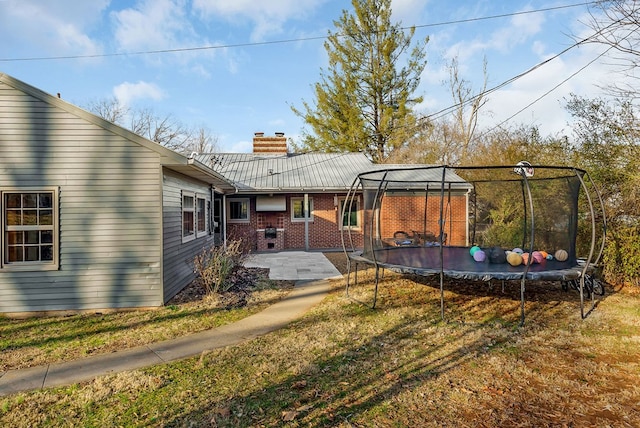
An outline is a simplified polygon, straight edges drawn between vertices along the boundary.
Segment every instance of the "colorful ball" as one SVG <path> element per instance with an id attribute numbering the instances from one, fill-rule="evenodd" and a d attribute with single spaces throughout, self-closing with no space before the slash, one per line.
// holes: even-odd
<path id="1" fill-rule="evenodd" d="M 547 260 L 553 260 L 554 258 L 554 256 L 550 254 L 549 253 L 546 257 Z"/>
<path id="2" fill-rule="evenodd" d="M 483 250 L 479 249 L 478 250 L 474 252 L 473 257 L 476 262 L 484 262 L 486 258 L 486 254 Z"/>
<path id="3" fill-rule="evenodd" d="M 521 256 L 522 258 L 522 262 L 524 265 L 528 265 L 529 263 L 529 258 L 530 256 L 528 252 L 523 252 Z"/>
<path id="4" fill-rule="evenodd" d="M 542 263 L 543 259 L 544 261 L 545 259 L 540 251 L 535 251 L 532 253 L 533 263 Z"/>
<path id="5" fill-rule="evenodd" d="M 541 250 L 539 251 L 544 259 L 547 259 L 549 254 L 547 254 L 549 253 L 543 250 Z"/>
<path id="6" fill-rule="evenodd" d="M 568 259 L 568 255 L 567 251 L 563 249 L 560 249 L 555 252 L 555 259 L 556 259 L 561 262 L 563 262 L 567 260 Z"/>
<path id="7" fill-rule="evenodd" d="M 519 254 L 515 252 L 509 252 L 507 255 L 507 262 L 512 266 L 518 266 L 523 263 L 522 262 L 522 256 Z"/>
<path id="8" fill-rule="evenodd" d="M 473 256 L 477 251 L 481 250 L 479 246 L 478 246 L 475 245 L 470 248 L 470 255 Z"/>
<path id="9" fill-rule="evenodd" d="M 512 252 L 522 255 L 525 252 L 520 248 L 517 247 L 513 249 Z"/>

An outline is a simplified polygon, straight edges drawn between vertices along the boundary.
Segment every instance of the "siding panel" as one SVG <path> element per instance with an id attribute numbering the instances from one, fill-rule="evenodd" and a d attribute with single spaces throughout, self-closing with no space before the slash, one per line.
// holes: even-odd
<path id="1" fill-rule="evenodd" d="M 161 242 L 161 169 L 159 155 L 151 150 L 0 82 L 0 188 L 55 187 L 59 189 L 59 269 L 54 271 L 20 272 L 0 268 L 0 312 L 42 311 L 68 309 L 79 310 L 163 305 L 164 301 L 162 281 Z"/>
<path id="2" fill-rule="evenodd" d="M 214 239 L 213 235 L 208 234 L 185 243 L 182 242 L 182 191 L 197 193 L 199 197 L 204 197 L 210 206 L 211 196 L 209 187 L 169 170 L 165 170 L 163 177 L 163 254 L 164 287 L 164 301 L 167 301 L 193 280 L 193 258 L 207 247 L 213 245 Z"/>

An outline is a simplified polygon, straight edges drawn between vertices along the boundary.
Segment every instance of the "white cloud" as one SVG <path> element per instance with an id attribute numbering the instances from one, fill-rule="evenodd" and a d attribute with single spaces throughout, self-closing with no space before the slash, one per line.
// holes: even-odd
<path id="1" fill-rule="evenodd" d="M 33 52 L 32 46 L 38 46 L 37 54 L 51 56 L 78 55 L 94 55 L 102 52 L 102 45 L 88 34 L 108 5 L 108 0 L 84 2 L 79 2 L 72 0 L 62 0 L 54 2 L 29 0 L 13 1 L 0 1 L 0 37 L 4 44 L 11 43 L 13 47 L 24 52 L 27 48 Z"/>
<path id="2" fill-rule="evenodd" d="M 184 3 L 179 0 L 143 0 L 135 7 L 112 12 L 112 16 L 115 24 L 115 38 L 121 50 L 128 51 L 134 51 L 148 49 L 165 49 L 178 47 L 179 35 L 191 34 L 191 25 L 185 17 Z"/>
<path id="3" fill-rule="evenodd" d="M 272 0 L 266 1 L 244 0 L 193 0 L 193 9 L 208 17 L 217 16 L 225 19 L 242 21 L 247 19 L 255 25 L 251 37 L 252 41 L 262 41 L 266 35 L 281 33 L 285 22 L 293 18 L 301 18 L 312 15 L 316 8 L 327 0 Z"/>
<path id="4" fill-rule="evenodd" d="M 429 0 L 392 0 L 392 4 L 391 7 L 394 21 L 402 21 L 403 26 L 421 24 L 424 22 L 420 22 L 420 15 L 416 16 L 416 11 L 423 11 L 427 5 L 432 2 Z"/>
<path id="5" fill-rule="evenodd" d="M 133 101 L 144 99 L 150 99 L 158 101 L 166 97 L 165 93 L 155 84 L 142 81 L 138 81 L 137 83 L 124 82 L 114 87 L 113 92 L 115 97 L 123 104 L 128 106 L 132 104 Z"/>

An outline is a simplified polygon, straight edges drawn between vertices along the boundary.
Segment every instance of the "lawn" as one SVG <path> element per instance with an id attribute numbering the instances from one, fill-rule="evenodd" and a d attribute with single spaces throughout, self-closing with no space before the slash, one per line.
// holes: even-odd
<path id="1" fill-rule="evenodd" d="M 333 281 L 330 296 L 289 327 L 235 346 L 216 350 L 183 361 L 110 376 L 67 387 L 18 394 L 0 398 L 0 426 L 150 426 L 241 427 L 248 426 L 375 427 L 451 426 L 460 427 L 531 426 L 597 426 L 640 427 L 640 295 L 637 289 L 607 290 L 607 294 L 587 319 L 581 319 L 578 294 L 551 283 L 530 284 L 527 293 L 525 326 L 519 327 L 519 285 L 460 282 L 447 283 L 445 321 L 441 320 L 438 281 L 421 278 L 409 278 L 387 272 L 381 282 L 378 306 L 375 310 L 344 296 L 344 281 Z M 363 301 L 372 298 L 372 270 L 359 273 L 359 285 L 352 289 L 353 298 Z M 343 269 L 341 254 L 332 254 L 331 258 Z M 57 323 L 52 321 L 43 327 L 42 336 Z"/>

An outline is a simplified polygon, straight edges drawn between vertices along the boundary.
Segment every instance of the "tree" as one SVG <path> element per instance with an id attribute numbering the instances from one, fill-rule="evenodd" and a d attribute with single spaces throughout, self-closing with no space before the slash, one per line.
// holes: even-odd
<path id="1" fill-rule="evenodd" d="M 452 97 L 453 106 L 442 112 L 436 114 L 436 116 L 444 115 L 435 119 L 425 118 L 421 120 L 415 136 L 407 141 L 405 145 L 392 153 L 388 160 L 392 162 L 457 165 L 474 163 L 474 148 L 479 111 L 488 101 L 485 94 L 488 79 L 486 59 L 483 64 L 484 81 L 481 90 L 475 94 L 470 82 L 459 75 L 458 58 L 454 57 L 448 64 L 449 79 L 445 82 Z"/>
<path id="2" fill-rule="evenodd" d="M 633 104 L 628 100 L 606 101 L 602 99 L 586 99 L 573 94 L 565 106 L 575 119 L 573 127 L 576 138 L 575 164 L 587 170 L 601 188 L 606 203 L 609 220 L 613 223 L 620 221 L 626 222 L 631 218 L 640 219 L 640 146 L 637 142 L 640 138 L 640 122 Z"/>
<path id="3" fill-rule="evenodd" d="M 194 129 L 187 127 L 171 115 L 160 116 L 152 110 L 148 108 L 132 109 L 121 103 L 116 97 L 94 100 L 88 103 L 87 110 L 111 122 L 128 129 L 136 134 L 183 154 L 188 154 L 193 152 L 202 153 L 210 153 L 217 150 L 217 138 L 204 126 Z"/>
<path id="4" fill-rule="evenodd" d="M 426 65 L 424 48 L 428 38 L 412 47 L 414 28 L 405 33 L 399 23 L 391 24 L 391 0 L 352 0 L 353 14 L 344 9 L 340 19 L 334 22 L 337 32 L 329 34 L 325 47 L 329 63 L 327 70 L 321 70 L 321 81 L 315 84 L 315 107 L 303 101 L 303 109 L 291 108 L 311 129 L 313 134 L 303 131 L 303 147 L 309 150 L 319 150 L 331 152 L 349 152 L 362 151 L 375 162 L 382 162 L 398 147 L 405 143 L 416 129 L 416 118 L 410 108 L 422 101 L 422 97 L 412 97 L 420 81 L 420 75 Z M 403 66 L 399 67 L 400 61 L 405 61 Z"/>
<path id="5" fill-rule="evenodd" d="M 602 44 L 611 48 L 613 52 L 611 56 L 626 76 L 632 79 L 640 78 L 633 72 L 640 64 L 640 2 L 636 0 L 607 0 L 595 2 L 590 11 L 589 19 L 585 24 L 594 31 L 594 36 L 590 38 L 589 42 Z M 614 78 L 614 83 L 607 88 L 614 95 L 626 97 L 637 98 L 637 89 L 631 85 L 620 85 Z"/>

